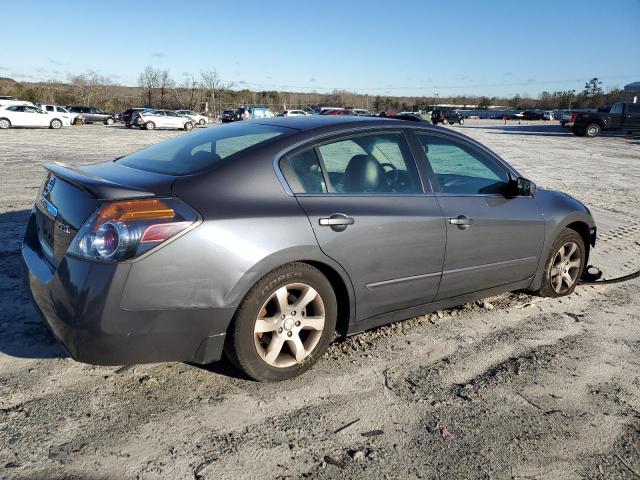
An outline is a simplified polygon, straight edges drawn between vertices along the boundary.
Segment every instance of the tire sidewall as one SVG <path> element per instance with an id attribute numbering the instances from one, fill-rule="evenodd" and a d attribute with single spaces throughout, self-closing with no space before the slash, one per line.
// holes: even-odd
<path id="1" fill-rule="evenodd" d="M 583 240 L 579 233 L 571 229 L 565 228 L 560 233 L 555 240 L 550 250 L 545 264 L 545 268 L 543 274 L 543 282 L 540 290 L 540 294 L 545 297 L 555 298 L 565 296 L 572 294 L 579 282 L 585 267 L 586 255 L 586 248 Z M 578 246 L 581 256 L 581 263 L 577 278 L 573 285 L 567 292 L 560 294 L 554 290 L 551 281 L 551 271 L 554 259 L 561 246 L 570 241 L 575 242 Z"/>
<path id="2" fill-rule="evenodd" d="M 298 263 L 292 263 L 279 268 L 268 274 L 259 281 L 254 286 L 244 299 L 235 316 L 231 328 L 231 337 L 227 343 L 229 358 L 250 377 L 258 381 L 271 382 L 286 380 L 299 375 L 311 368 L 325 353 L 334 336 L 337 316 L 337 304 L 335 294 L 329 282 L 321 272 L 308 264 Z M 320 340 L 313 351 L 302 363 L 283 368 L 274 367 L 265 362 L 260 356 L 256 349 L 254 339 L 254 328 L 257 315 L 267 299 L 278 289 L 293 283 L 303 283 L 311 286 L 319 293 L 324 304 L 325 312 L 325 326 Z"/>

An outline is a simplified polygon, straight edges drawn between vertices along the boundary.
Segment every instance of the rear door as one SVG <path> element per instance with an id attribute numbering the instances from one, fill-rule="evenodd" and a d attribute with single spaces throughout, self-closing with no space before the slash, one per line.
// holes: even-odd
<path id="1" fill-rule="evenodd" d="M 33 107 L 29 106 L 25 106 L 24 111 L 25 111 L 24 116 L 25 121 L 24 125 L 29 126 L 48 126 L 52 118 L 43 110 Z"/>
<path id="2" fill-rule="evenodd" d="M 165 118 L 167 127 L 176 128 L 182 128 L 183 124 L 186 119 L 184 117 L 180 116 L 174 112 L 170 111 L 165 111 Z"/>
<path id="3" fill-rule="evenodd" d="M 306 146 L 294 151 L 281 160 L 280 167 L 292 190 L 309 219 L 319 244 L 324 253 L 340 264 L 348 273 L 355 288 L 357 319 L 361 320 L 395 310 L 430 302 L 436 295 L 441 275 L 445 245 L 445 227 L 442 212 L 434 195 L 419 173 L 404 133 L 400 130 L 350 134 Z"/>
<path id="4" fill-rule="evenodd" d="M 624 120 L 624 128 L 631 130 L 640 130 L 640 103 L 628 103 L 625 105 Z"/>
<path id="5" fill-rule="evenodd" d="M 510 177 L 507 168 L 489 152 L 459 138 L 437 133 L 417 133 L 417 139 L 432 171 L 437 190 L 436 194 L 443 211 L 447 230 L 447 246 L 442 279 L 437 298 L 439 300 L 527 279 L 535 274 L 544 240 L 544 218 L 534 198 L 521 196 L 507 199 L 503 194 Z"/>
<path id="6" fill-rule="evenodd" d="M 628 121 L 624 107 L 624 103 L 615 103 L 611 108 L 609 112 L 609 127 L 613 129 L 620 129 L 627 125 Z"/>

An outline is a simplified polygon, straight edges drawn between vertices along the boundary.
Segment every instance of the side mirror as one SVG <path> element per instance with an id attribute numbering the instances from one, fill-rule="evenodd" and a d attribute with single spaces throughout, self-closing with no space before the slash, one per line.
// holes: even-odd
<path id="1" fill-rule="evenodd" d="M 529 180 L 522 177 L 517 178 L 510 178 L 509 182 L 506 184 L 504 192 L 505 197 L 512 198 L 518 196 L 529 196 L 534 197 L 537 187 L 535 183 Z"/>

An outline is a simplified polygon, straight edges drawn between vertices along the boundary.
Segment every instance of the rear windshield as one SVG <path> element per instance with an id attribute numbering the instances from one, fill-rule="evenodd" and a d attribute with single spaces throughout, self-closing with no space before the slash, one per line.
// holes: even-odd
<path id="1" fill-rule="evenodd" d="M 223 159 L 248 148 L 284 134 L 293 130 L 287 128 L 249 123 L 234 123 L 214 127 L 184 135 L 151 146 L 127 156 L 121 158 L 115 161 L 129 167 L 151 172 L 172 175 L 189 175 L 206 169 Z"/>

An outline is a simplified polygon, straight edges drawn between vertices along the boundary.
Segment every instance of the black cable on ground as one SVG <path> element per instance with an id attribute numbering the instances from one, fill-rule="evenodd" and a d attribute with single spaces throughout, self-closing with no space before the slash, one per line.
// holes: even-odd
<path id="1" fill-rule="evenodd" d="M 585 270 L 582 276 L 579 281 L 579 284 L 584 285 L 605 284 L 609 284 L 618 283 L 626 281 L 640 277 L 640 270 L 627 275 L 615 278 L 603 280 L 600 280 L 603 274 L 598 268 L 593 266 L 589 265 Z"/>

